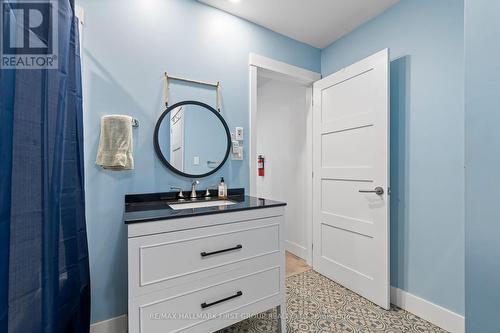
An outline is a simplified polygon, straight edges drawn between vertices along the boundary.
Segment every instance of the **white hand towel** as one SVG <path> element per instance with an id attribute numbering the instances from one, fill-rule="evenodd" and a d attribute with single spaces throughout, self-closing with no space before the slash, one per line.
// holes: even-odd
<path id="1" fill-rule="evenodd" d="M 115 170 L 129 170 L 134 168 L 133 153 L 132 122 L 132 117 L 121 115 L 109 115 L 101 118 L 100 137 L 98 150 L 96 160 L 96 164 L 103 167 L 103 168 Z"/>

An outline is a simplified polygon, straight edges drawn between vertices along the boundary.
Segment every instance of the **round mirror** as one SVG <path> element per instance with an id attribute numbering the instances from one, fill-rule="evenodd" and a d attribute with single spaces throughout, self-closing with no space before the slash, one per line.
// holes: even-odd
<path id="1" fill-rule="evenodd" d="M 222 116 L 213 108 L 207 104 L 195 101 L 182 101 L 167 108 L 160 117 L 155 127 L 154 140 L 155 151 L 160 160 L 172 171 L 183 176 L 193 178 L 201 178 L 212 174 L 221 168 L 228 158 L 231 143 L 229 128 Z"/>

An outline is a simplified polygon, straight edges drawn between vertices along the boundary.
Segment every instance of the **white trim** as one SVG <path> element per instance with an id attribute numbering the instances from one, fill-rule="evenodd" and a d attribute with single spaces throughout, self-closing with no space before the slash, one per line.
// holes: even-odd
<path id="1" fill-rule="evenodd" d="M 76 5 L 75 8 L 75 15 L 78 19 L 81 24 L 84 25 L 85 19 L 84 10 L 82 6 Z"/>
<path id="2" fill-rule="evenodd" d="M 279 61 L 259 55 L 254 53 L 250 53 L 249 58 L 249 65 L 281 74 L 302 82 L 303 84 L 310 85 L 321 78 L 321 74 L 316 72 L 311 71 Z"/>
<path id="3" fill-rule="evenodd" d="M 250 195 L 256 195 L 257 165 L 256 157 L 257 152 L 256 147 L 257 140 L 256 133 L 257 105 L 257 86 L 258 72 L 263 73 L 271 77 L 280 77 L 286 80 L 290 80 L 310 87 L 307 91 L 307 97 L 310 102 L 309 118 L 306 125 L 311 131 L 308 136 L 308 144 L 311 148 L 311 163 L 310 167 L 311 181 L 310 187 L 306 195 L 311 199 L 306 204 L 310 222 L 307 226 L 307 243 L 304 254 L 298 256 L 306 260 L 307 264 L 312 266 L 313 227 L 312 208 L 312 107 L 312 87 L 313 83 L 321 78 L 321 74 L 256 54 L 251 52 L 249 55 L 249 118 L 249 153 L 248 157 L 250 174 L 249 179 L 250 183 L 249 188 Z"/>
<path id="4" fill-rule="evenodd" d="M 306 247 L 298 244 L 294 242 L 287 240 L 285 241 L 285 245 L 286 251 L 287 251 L 300 258 L 304 260 L 307 260 L 308 253 Z"/>
<path id="5" fill-rule="evenodd" d="M 84 10 L 83 7 L 76 5 L 75 10 L 75 15 L 78 19 L 78 25 L 79 39 L 80 57 L 82 62 L 81 67 L 83 67 L 82 51 L 83 49 L 83 30 L 85 18 Z"/>
<path id="6" fill-rule="evenodd" d="M 465 333 L 465 317 L 440 306 L 435 304 L 395 287 L 391 287 L 391 303 L 436 325 L 446 330 L 451 333 Z"/>
<path id="7" fill-rule="evenodd" d="M 257 168 L 256 157 L 256 135 L 255 128 L 257 113 L 257 78 L 258 70 L 280 75 L 291 80 L 311 87 L 311 112 L 312 108 L 312 84 L 321 78 L 321 74 L 263 56 L 253 53 L 249 53 L 249 99 L 250 103 L 249 110 L 249 156 L 248 154 L 250 172 L 249 181 L 250 181 L 249 188 L 250 195 L 255 195 L 256 173 Z M 312 254 L 310 257 L 309 264 L 312 264 Z M 311 166 L 311 174 L 312 172 L 312 164 Z M 311 247 L 312 245 L 312 237 L 311 239 Z"/>
<path id="8" fill-rule="evenodd" d="M 95 323 L 90 326 L 90 333 L 127 333 L 128 329 L 128 322 L 127 315 L 123 315 Z"/>
<path id="9" fill-rule="evenodd" d="M 305 196 L 310 199 L 305 203 L 306 207 L 306 211 L 310 219 L 306 231 L 307 235 L 306 236 L 307 242 L 306 255 L 304 258 L 309 266 L 313 267 L 313 131 L 313 89 L 312 85 L 307 88 L 307 93 L 306 97 L 308 100 L 307 102 L 309 106 L 308 113 L 308 117 L 306 123 L 308 130 L 307 136 L 306 138 L 309 149 L 309 153 L 307 158 L 309 159 L 307 174 L 310 175 L 310 181 L 309 185 L 306 190 Z"/>
<path id="10" fill-rule="evenodd" d="M 257 164 L 256 158 L 257 150 L 256 124 L 257 116 L 257 104 L 258 78 L 257 67 L 250 65 L 249 68 L 249 98 L 250 102 L 249 111 L 249 131 L 248 129 L 249 137 L 249 153 L 248 157 L 249 161 L 249 169 L 250 173 L 249 178 L 249 195 L 256 196 L 256 186 L 257 174 L 256 176 Z"/>

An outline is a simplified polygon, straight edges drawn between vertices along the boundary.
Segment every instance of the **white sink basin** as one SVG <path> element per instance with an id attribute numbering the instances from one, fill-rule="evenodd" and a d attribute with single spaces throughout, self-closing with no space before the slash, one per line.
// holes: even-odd
<path id="1" fill-rule="evenodd" d="M 183 203 L 169 204 L 169 207 L 174 210 L 190 209 L 199 208 L 209 207 L 220 206 L 225 206 L 235 204 L 235 202 L 228 200 L 212 200 L 210 201 L 203 201 L 191 202 Z"/>

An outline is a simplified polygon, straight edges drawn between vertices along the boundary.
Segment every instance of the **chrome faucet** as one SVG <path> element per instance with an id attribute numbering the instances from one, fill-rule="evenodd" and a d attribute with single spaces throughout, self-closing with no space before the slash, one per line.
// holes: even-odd
<path id="1" fill-rule="evenodd" d="M 192 199 L 196 199 L 197 197 L 196 191 L 196 187 L 199 183 L 199 181 L 197 180 L 193 180 L 192 185 L 192 189 L 190 197 Z"/>

